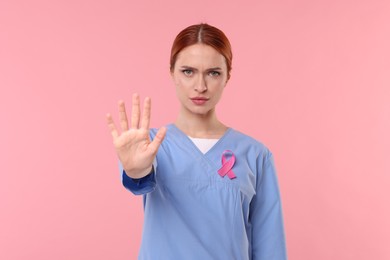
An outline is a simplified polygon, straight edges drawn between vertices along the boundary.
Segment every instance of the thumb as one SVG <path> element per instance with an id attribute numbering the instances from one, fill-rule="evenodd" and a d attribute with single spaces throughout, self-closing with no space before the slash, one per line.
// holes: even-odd
<path id="1" fill-rule="evenodd" d="M 161 127 L 156 134 L 155 138 L 153 140 L 149 145 L 154 153 L 157 153 L 157 151 L 162 142 L 165 137 L 167 129 L 165 128 L 167 127 Z"/>

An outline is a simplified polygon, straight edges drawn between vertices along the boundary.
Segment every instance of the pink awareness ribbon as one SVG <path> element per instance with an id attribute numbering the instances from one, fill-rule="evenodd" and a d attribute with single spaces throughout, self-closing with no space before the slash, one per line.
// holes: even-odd
<path id="1" fill-rule="evenodd" d="M 233 166 L 235 163 L 235 156 L 233 152 L 229 150 L 225 150 L 222 155 L 222 167 L 218 170 L 218 174 L 222 177 L 226 176 L 227 174 L 229 178 L 232 179 L 236 178 L 236 176 L 232 170 Z M 231 155 L 229 159 L 227 159 L 227 155 L 229 154 Z"/>

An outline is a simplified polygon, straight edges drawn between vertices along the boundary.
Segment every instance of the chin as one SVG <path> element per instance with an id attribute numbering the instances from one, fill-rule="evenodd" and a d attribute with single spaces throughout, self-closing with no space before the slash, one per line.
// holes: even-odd
<path id="1" fill-rule="evenodd" d="M 184 110 L 189 114 L 196 115 L 196 116 L 200 116 L 204 117 L 213 113 L 214 109 L 214 107 L 206 106 L 194 106 L 193 104 L 190 104 L 183 106 Z"/>
<path id="2" fill-rule="evenodd" d="M 209 109 L 201 108 L 199 109 L 194 109 L 190 110 L 191 113 L 199 116 L 206 116 L 212 113 L 212 109 Z"/>

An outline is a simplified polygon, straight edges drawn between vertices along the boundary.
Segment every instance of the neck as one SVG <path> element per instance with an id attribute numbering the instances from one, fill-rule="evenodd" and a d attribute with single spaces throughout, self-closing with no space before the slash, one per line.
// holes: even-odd
<path id="1" fill-rule="evenodd" d="M 221 138 L 227 129 L 227 127 L 223 123 L 218 120 L 216 115 L 215 110 L 210 111 L 209 113 L 205 115 L 185 113 L 183 110 L 181 110 L 174 124 L 182 131 L 186 134 L 191 137 L 198 138 Z"/>

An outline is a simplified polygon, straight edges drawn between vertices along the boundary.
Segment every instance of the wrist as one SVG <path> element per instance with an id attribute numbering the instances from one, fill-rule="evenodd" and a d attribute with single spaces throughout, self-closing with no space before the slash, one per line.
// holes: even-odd
<path id="1" fill-rule="evenodd" d="M 144 177 L 152 173 L 153 169 L 153 165 L 151 165 L 151 166 L 143 170 L 134 170 L 124 169 L 125 172 L 127 176 L 133 179 L 139 179 Z"/>

